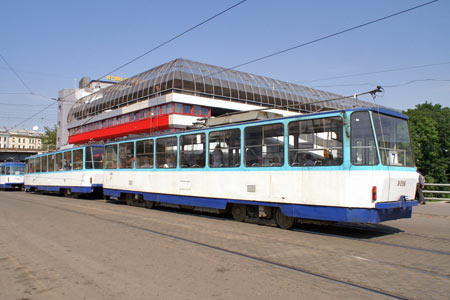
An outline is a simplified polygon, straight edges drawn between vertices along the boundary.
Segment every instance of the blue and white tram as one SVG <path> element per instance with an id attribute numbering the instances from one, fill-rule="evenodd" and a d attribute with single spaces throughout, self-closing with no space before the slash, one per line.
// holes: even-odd
<path id="1" fill-rule="evenodd" d="M 74 194 L 82 194 L 101 193 L 103 180 L 103 159 L 104 149 L 103 145 L 91 145 L 33 156 L 26 159 L 25 186 L 26 191 L 45 191 L 61 193 L 67 196 Z"/>
<path id="2" fill-rule="evenodd" d="M 183 206 L 209 208 L 230 211 L 236 220 L 242 221 L 249 217 L 274 219 L 281 228 L 290 228 L 297 219 L 304 223 L 312 220 L 369 223 L 375 223 L 394 219 L 411 217 L 412 209 L 418 202 L 414 200 L 417 178 L 409 132 L 407 116 L 390 110 L 369 108 L 327 112 L 236 124 L 118 142 L 105 145 L 105 170 L 103 186 L 105 197 L 120 197 L 130 204 L 145 204 L 148 208 L 159 203 L 168 203 Z"/>
<path id="3" fill-rule="evenodd" d="M 24 183 L 24 163 L 16 162 L 6 162 L 0 164 L 0 189 L 9 190 L 22 190 Z"/>

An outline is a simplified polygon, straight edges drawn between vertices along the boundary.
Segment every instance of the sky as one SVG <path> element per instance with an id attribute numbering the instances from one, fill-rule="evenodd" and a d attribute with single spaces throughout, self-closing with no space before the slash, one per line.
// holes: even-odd
<path id="1" fill-rule="evenodd" d="M 2 2 L 0 7 L 0 54 L 6 61 L 0 58 L 0 127 L 10 129 L 30 129 L 38 125 L 40 132 L 46 126 L 52 126 L 57 123 L 56 105 L 51 105 L 61 89 L 75 87 L 84 75 L 97 79 L 162 43 L 235 4 L 241 0 L 141 1 L 134 0 L 120 1 L 113 0 L 105 1 L 16 0 Z M 375 99 L 377 104 L 403 110 L 411 109 L 425 101 L 449 107 L 450 101 L 450 0 L 441 0 L 424 7 L 241 67 L 237 70 L 316 88 L 346 96 L 369 91 L 381 84 L 385 91 Z M 332 0 L 301 1 L 297 0 L 249 0 L 112 74 L 116 76 L 130 77 L 177 58 L 184 58 L 223 67 L 230 67 L 338 32 L 425 3 L 430 0 L 380 0 L 376 1 Z M 31 119 L 26 119 L 50 105 L 48 109 Z M 363 96 L 362 100 L 373 101 L 371 97 Z M 30 91 L 43 96 L 29 95 Z"/>

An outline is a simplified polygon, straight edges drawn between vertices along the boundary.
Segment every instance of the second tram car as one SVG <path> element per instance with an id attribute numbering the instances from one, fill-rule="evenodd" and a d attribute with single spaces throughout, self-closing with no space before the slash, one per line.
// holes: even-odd
<path id="1" fill-rule="evenodd" d="M 44 191 L 62 193 L 67 196 L 74 194 L 86 194 L 97 193 L 101 194 L 103 181 L 103 157 L 104 149 L 103 145 L 92 145 L 32 156 L 26 159 L 26 164 L 25 187 L 26 191 Z"/>
<path id="2" fill-rule="evenodd" d="M 0 164 L 0 189 L 9 190 L 22 190 L 24 183 L 24 163 L 18 162 L 6 162 Z"/>
<path id="3" fill-rule="evenodd" d="M 128 204 L 144 205 L 150 208 L 159 203 L 163 203 L 230 211 L 236 220 L 242 221 L 249 217 L 272 219 L 282 228 L 290 228 L 296 220 L 307 222 L 311 220 L 348 222 L 375 223 L 394 219 L 411 217 L 412 209 L 418 203 L 414 200 L 417 177 L 411 145 L 407 116 L 387 109 L 362 108 L 303 115 L 214 127 L 110 143 L 105 146 L 103 187 L 105 196 L 126 199 Z"/>

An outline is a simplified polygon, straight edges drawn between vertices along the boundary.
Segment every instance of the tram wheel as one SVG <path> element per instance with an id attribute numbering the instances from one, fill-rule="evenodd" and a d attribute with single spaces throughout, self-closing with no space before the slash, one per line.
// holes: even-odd
<path id="1" fill-rule="evenodd" d="M 292 228 L 295 222 L 295 218 L 293 217 L 285 216 L 282 212 L 280 208 L 279 207 L 276 211 L 275 216 L 275 221 L 278 227 L 282 229 L 288 229 Z"/>
<path id="2" fill-rule="evenodd" d="M 155 202 L 153 201 L 142 200 L 144 201 L 144 205 L 147 209 L 151 209 L 155 207 Z"/>
<path id="3" fill-rule="evenodd" d="M 240 204 L 233 204 L 232 209 L 232 213 L 233 219 L 239 222 L 243 222 L 245 219 L 247 214 L 247 210 L 246 205 Z"/>
<path id="4" fill-rule="evenodd" d="M 133 206 L 134 204 L 134 195 L 132 194 L 126 194 L 125 199 L 126 204 L 130 206 Z"/>
<path id="5" fill-rule="evenodd" d="M 65 197 L 71 197 L 72 195 L 71 190 L 67 188 L 65 189 L 64 189 L 63 193 Z"/>

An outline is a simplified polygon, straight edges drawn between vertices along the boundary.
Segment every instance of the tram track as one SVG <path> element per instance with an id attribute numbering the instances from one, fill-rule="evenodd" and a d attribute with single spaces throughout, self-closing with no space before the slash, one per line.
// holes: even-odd
<path id="1" fill-rule="evenodd" d="M 345 239 L 366 243 L 375 244 L 393 247 L 431 253 L 435 254 L 444 255 L 450 256 L 450 252 L 419 247 L 404 245 L 377 240 L 371 240 L 354 237 L 344 235 L 340 234 L 326 233 L 322 231 L 317 231 L 295 228 L 293 231 L 312 234 Z M 405 233 L 399 232 L 401 233 L 395 233 L 384 231 L 380 231 L 367 229 L 363 229 L 356 227 L 345 226 L 333 225 L 336 227 L 346 228 L 350 228 L 362 231 L 382 233 L 387 233 L 400 235 L 419 236 L 424 238 L 444 240 L 445 241 L 450 242 L 450 239 L 430 237 L 421 235 L 416 235 Z"/>
<path id="2" fill-rule="evenodd" d="M 355 237 L 349 236 L 349 233 L 341 234 L 325 232 L 324 227 L 318 226 L 319 228 L 313 230 L 303 229 L 298 227 L 294 227 L 291 231 L 304 233 L 324 236 L 349 240 L 356 241 L 364 243 L 381 245 L 403 249 L 413 250 L 415 251 L 435 254 L 440 255 L 450 256 L 450 252 L 438 250 L 399 244 L 395 243 L 388 242 L 380 240 L 371 240 L 367 238 Z M 439 237 L 433 237 L 416 234 L 406 233 L 401 231 L 397 231 L 375 228 L 368 228 L 360 226 L 356 226 L 348 224 L 335 224 L 333 225 L 328 225 L 334 228 L 345 229 L 349 229 L 356 230 L 360 232 L 364 232 L 372 234 L 389 234 L 415 237 L 419 237 L 434 240 L 439 240 L 444 241 L 450 243 L 450 239 L 443 238 Z M 219 216 L 214 217 L 221 220 L 226 218 Z M 189 214 L 199 214 L 199 212 L 189 212 Z M 428 273 L 430 273 L 425 270 L 420 270 Z M 443 276 L 440 274 L 436 274 L 434 275 Z"/>
<path id="3" fill-rule="evenodd" d="M 184 242 L 205 248 L 252 260 L 257 262 L 287 270 L 308 275 L 335 283 L 355 288 L 378 295 L 396 299 L 407 300 L 409 298 L 378 289 L 365 286 L 352 282 L 332 277 L 327 275 L 301 268 L 284 264 L 245 253 L 201 242 L 175 235 L 139 226 L 122 221 L 114 220 L 94 214 L 83 212 L 72 209 L 39 202 L 23 200 L 19 200 L 19 201 L 31 203 L 64 211 L 86 216 L 93 217 L 100 220 L 124 226 L 130 228 L 158 235 L 164 237 Z"/>
<path id="4" fill-rule="evenodd" d="M 62 207 L 46 201 L 36 201 L 30 200 L 16 199 L 20 201 L 39 205 L 95 218 L 104 221 L 113 223 L 138 230 L 177 240 L 232 255 L 241 257 L 283 269 L 299 273 L 308 275 L 351 287 L 359 289 L 376 294 L 396 299 L 409 299 L 401 295 L 397 295 L 390 292 L 368 286 L 363 285 L 347 280 L 340 279 L 323 273 L 313 271 L 302 267 L 286 264 L 262 257 L 231 249 L 187 238 L 182 236 L 148 228 L 130 223 L 126 221 L 116 220 L 93 213 L 85 212 L 69 207 Z M 332 237 L 337 237 L 360 241 L 358 238 L 344 237 L 333 234 L 319 233 L 312 231 L 294 229 L 297 231 L 308 233 L 321 234 Z M 448 276 L 442 275 L 427 271 L 402 265 L 397 266 L 405 268 L 415 271 L 419 271 L 448 278 Z M 428 250 L 414 247 L 400 247 L 419 251 Z M 435 254 L 443 254 L 442 251 L 425 251 Z M 386 243 L 376 242 L 378 244 L 392 246 Z M 87 209 L 94 209 L 87 206 L 83 207 Z M 114 215 L 114 210 L 110 212 Z M 393 244 L 393 246 L 398 247 L 398 245 Z M 140 217 L 135 215 L 131 214 L 135 217 Z M 107 211 L 102 209 L 100 211 Z M 449 253 L 445 253 L 447 256 Z"/>

